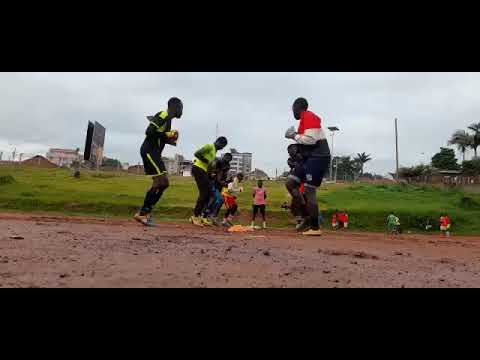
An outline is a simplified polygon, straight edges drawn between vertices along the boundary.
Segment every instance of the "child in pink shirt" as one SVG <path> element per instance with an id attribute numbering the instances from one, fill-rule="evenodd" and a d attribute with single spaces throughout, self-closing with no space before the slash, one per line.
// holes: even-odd
<path id="1" fill-rule="evenodd" d="M 253 214 L 251 227 L 254 228 L 255 226 L 255 221 L 257 213 L 260 211 L 263 221 L 263 228 L 266 229 L 266 202 L 267 194 L 266 190 L 263 186 L 263 181 L 259 179 L 258 185 L 253 191 L 253 197 L 254 201 L 253 208 Z"/>

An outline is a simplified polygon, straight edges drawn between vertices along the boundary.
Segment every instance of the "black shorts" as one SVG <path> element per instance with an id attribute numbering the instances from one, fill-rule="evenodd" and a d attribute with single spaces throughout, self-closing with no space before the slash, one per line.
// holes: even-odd
<path id="1" fill-rule="evenodd" d="M 330 165 L 331 156 L 324 156 L 322 157 L 313 157 L 309 158 L 303 163 L 296 166 L 293 171 L 292 175 L 289 177 L 293 178 L 300 183 L 303 183 L 310 186 L 319 187 L 322 183 L 325 173 Z"/>
<path id="2" fill-rule="evenodd" d="M 143 161 L 145 174 L 152 176 L 158 176 L 167 175 L 166 167 L 162 160 L 161 151 L 154 149 L 142 149 L 141 154 Z"/>

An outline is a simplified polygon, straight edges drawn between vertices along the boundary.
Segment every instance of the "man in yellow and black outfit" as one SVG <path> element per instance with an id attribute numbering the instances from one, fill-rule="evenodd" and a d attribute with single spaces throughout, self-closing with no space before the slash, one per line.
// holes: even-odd
<path id="1" fill-rule="evenodd" d="M 153 116 L 146 117 L 150 123 L 146 131 L 146 137 L 141 147 L 140 153 L 143 160 L 145 174 L 153 177 L 153 182 L 152 186 L 145 196 L 144 203 L 139 213 L 135 214 L 135 219 L 144 225 L 153 225 L 151 214 L 153 208 L 158 202 L 169 185 L 166 168 L 162 158 L 162 153 L 166 144 L 176 146 L 178 138 L 178 131 L 171 129 L 171 123 L 174 118 L 181 118 L 183 111 L 183 104 L 181 100 L 177 98 L 171 98 L 168 102 L 168 107 L 167 111 L 162 111 Z"/>

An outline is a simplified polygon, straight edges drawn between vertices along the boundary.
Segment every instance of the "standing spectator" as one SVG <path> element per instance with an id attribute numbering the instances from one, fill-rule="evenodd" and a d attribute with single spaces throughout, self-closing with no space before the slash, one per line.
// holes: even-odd
<path id="1" fill-rule="evenodd" d="M 257 213 L 260 211 L 262 217 L 263 223 L 262 227 L 266 230 L 266 206 L 267 192 L 263 185 L 263 181 L 259 180 L 257 184 L 258 185 L 253 191 L 253 213 L 251 227 L 255 229 L 255 221 Z"/>

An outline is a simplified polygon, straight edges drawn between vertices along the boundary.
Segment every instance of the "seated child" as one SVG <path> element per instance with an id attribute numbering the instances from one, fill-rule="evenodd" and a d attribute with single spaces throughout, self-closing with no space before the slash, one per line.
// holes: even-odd
<path id="1" fill-rule="evenodd" d="M 335 211 L 332 216 L 332 228 L 335 230 L 339 229 L 338 228 L 338 210 L 335 210 Z"/>
<path id="2" fill-rule="evenodd" d="M 349 215 L 348 214 L 346 211 L 342 211 L 338 216 L 338 227 L 341 228 L 348 228 Z"/>
<path id="3" fill-rule="evenodd" d="M 400 222 L 399 218 L 392 213 L 387 217 L 387 229 L 388 233 L 393 234 L 398 234 L 400 231 Z"/>
<path id="4" fill-rule="evenodd" d="M 440 218 L 440 229 L 442 233 L 445 237 L 449 237 L 450 235 L 451 221 L 448 215 L 445 215 Z"/>

